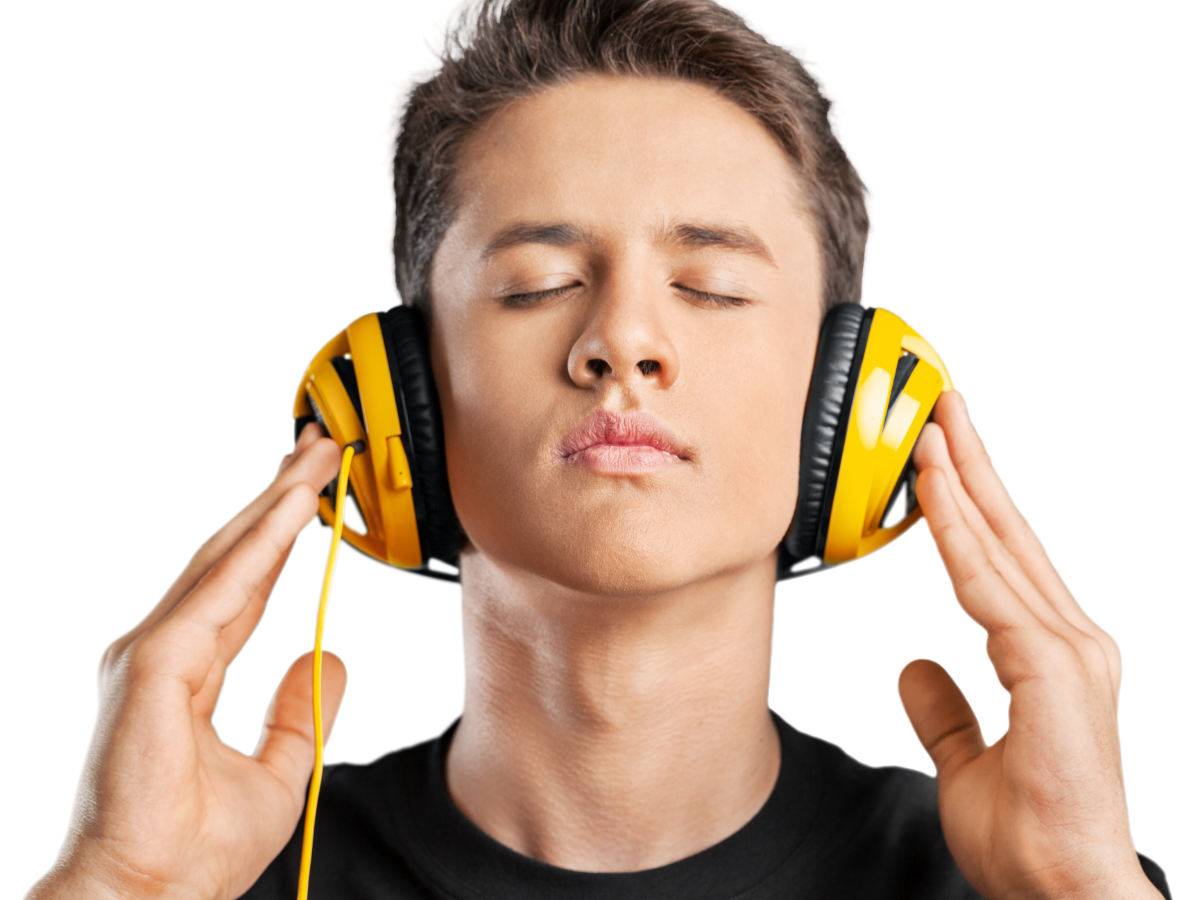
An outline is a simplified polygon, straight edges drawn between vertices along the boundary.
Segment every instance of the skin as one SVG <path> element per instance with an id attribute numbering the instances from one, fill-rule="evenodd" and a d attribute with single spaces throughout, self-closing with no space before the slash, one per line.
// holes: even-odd
<path id="1" fill-rule="evenodd" d="M 819 322 L 820 259 L 789 160 L 755 119 L 705 88 L 687 83 L 596 77 L 559 86 L 507 107 L 472 135 L 459 162 L 460 211 L 435 258 L 432 350 L 444 413 L 452 492 L 470 543 L 462 558 L 468 677 L 464 714 L 448 758 L 448 783 L 456 803 L 483 830 L 518 851 L 563 867 L 594 871 L 643 869 L 689 856 L 738 830 L 765 801 L 779 769 L 779 747 L 766 707 L 775 550 L 794 509 L 801 415 Z M 940 810 L 947 841 L 967 879 L 986 897 L 1158 897 L 1138 866 L 1127 824 L 1116 725 L 1120 664 L 1115 644 L 1081 612 L 1000 483 L 957 393 L 943 396 L 916 449 L 917 492 L 961 607 L 987 630 L 989 656 L 1012 699 L 1008 734 L 987 748 L 966 700 L 939 665 L 914 661 L 900 677 L 902 703 L 938 769 Z M 295 536 L 316 510 L 316 492 L 336 472 L 338 449 L 310 426 L 269 489 L 205 545 L 147 620 L 108 649 L 100 674 L 103 701 L 73 823 L 59 863 L 29 896 L 237 897 L 283 846 L 299 816 L 313 757 L 307 658 L 294 663 L 275 697 L 258 751 L 248 758 L 220 744 L 209 721 L 226 667 L 254 629 Z M 654 414 L 675 436 L 671 458 L 637 474 L 598 471 L 563 458 L 561 443 L 581 419 L 596 412 Z M 327 654 L 325 707 L 331 723 L 346 680 L 340 661 Z M 516 223 L 571 226 L 554 232 L 511 231 Z"/>
<path id="2" fill-rule="evenodd" d="M 757 120 L 698 85 L 593 78 L 514 104 L 483 126 L 464 147 L 458 190 L 466 201 L 434 259 L 433 363 L 440 390 L 445 391 L 447 457 L 456 508 L 472 544 L 462 561 L 468 675 L 465 708 L 448 760 L 449 789 L 461 808 L 488 832 L 523 853 L 566 867 L 595 871 L 644 870 L 717 843 L 750 819 L 771 792 L 779 766 L 778 738 L 766 708 L 775 551 L 795 511 L 800 425 L 819 325 L 820 265 L 814 232 L 800 211 L 800 192 L 787 157 Z M 642 476 L 606 475 L 564 463 L 554 450 L 579 419 L 598 410 L 614 413 L 649 412 L 670 426 L 686 459 Z M 486 249 L 520 223 L 567 226 L 573 234 L 522 238 L 490 254 Z M 715 233 L 738 231 L 742 240 L 712 243 Z"/>

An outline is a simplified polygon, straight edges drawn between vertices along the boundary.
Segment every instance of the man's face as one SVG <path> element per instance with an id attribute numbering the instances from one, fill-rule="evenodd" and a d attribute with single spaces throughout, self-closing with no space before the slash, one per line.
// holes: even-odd
<path id="1" fill-rule="evenodd" d="M 668 590 L 746 568 L 770 565 L 795 508 L 802 414 L 819 330 L 821 277 L 818 246 L 791 162 L 758 120 L 706 87 L 689 82 L 594 76 L 559 86 L 508 106 L 473 133 L 463 148 L 455 181 L 461 206 L 434 259 L 432 278 L 432 354 L 444 417 L 449 474 L 454 503 L 472 546 L 463 556 L 467 576 L 478 558 L 588 593 L 638 595 Z"/>

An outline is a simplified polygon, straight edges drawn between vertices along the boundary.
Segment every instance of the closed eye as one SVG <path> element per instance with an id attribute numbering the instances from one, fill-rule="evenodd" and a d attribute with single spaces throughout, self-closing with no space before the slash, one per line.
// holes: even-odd
<path id="1" fill-rule="evenodd" d="M 578 288 L 578 283 L 539 291 L 527 292 L 507 295 L 502 298 L 503 305 L 515 307 L 533 305 L 558 298 Z M 691 299 L 704 303 L 727 308 L 744 306 L 749 302 L 743 298 L 703 291 L 674 283 L 674 288 Z"/>
<path id="2" fill-rule="evenodd" d="M 689 297 L 704 303 L 725 307 L 739 307 L 744 306 L 748 303 L 747 299 L 702 291 L 679 284 L 673 284 L 674 288 Z"/>
<path id="3" fill-rule="evenodd" d="M 561 297 L 579 287 L 578 283 L 539 291 L 519 293 L 507 295 L 502 298 L 502 303 L 506 306 L 516 307 L 532 305 Z"/>

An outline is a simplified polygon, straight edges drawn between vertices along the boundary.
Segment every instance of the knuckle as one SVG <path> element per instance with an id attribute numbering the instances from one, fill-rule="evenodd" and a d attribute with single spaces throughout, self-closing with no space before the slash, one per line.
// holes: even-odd
<path id="1" fill-rule="evenodd" d="M 223 582 L 233 587 L 235 591 L 247 597 L 253 596 L 258 587 L 258 583 L 247 578 L 242 564 L 242 560 L 237 557 L 227 556 L 211 571 L 211 576 L 216 583 Z M 277 547 L 276 541 L 268 531 L 256 527 L 256 535 L 267 542 L 273 548 Z"/>
<path id="2" fill-rule="evenodd" d="M 1086 672 L 1092 675 L 1098 675 L 1102 673 L 1106 673 L 1109 668 L 1110 656 L 1103 643 L 1099 638 L 1085 633 L 1077 645 L 1077 651 L 1082 665 Z"/>
<path id="3" fill-rule="evenodd" d="M 127 639 L 123 636 L 112 643 L 103 651 L 98 668 L 98 680 L 103 685 L 118 669 L 126 647 L 128 643 Z"/>
<path id="4" fill-rule="evenodd" d="M 993 663 L 1004 667 L 1014 681 L 1025 680 L 1035 677 L 1044 676 L 1059 679 L 1073 677 L 1077 670 L 1074 653 L 1066 641 L 1049 630 L 1039 627 L 1016 626 L 992 632 L 988 640 L 988 653 Z"/>
<path id="5" fill-rule="evenodd" d="M 990 561 L 985 559 L 972 561 L 964 565 L 957 571 L 951 575 L 952 585 L 957 592 L 975 588 L 985 579 L 997 571 Z"/>
<path id="6" fill-rule="evenodd" d="M 110 696 L 122 691 L 122 685 L 126 685 L 129 681 L 137 678 L 140 671 L 144 670 L 144 663 L 139 667 L 135 660 L 135 648 L 144 640 L 144 635 L 134 638 L 125 636 L 112 643 L 104 652 L 101 660 L 98 683 L 102 696 Z"/>
<path id="7" fill-rule="evenodd" d="M 1101 640 L 1110 658 L 1112 665 L 1116 667 L 1119 673 L 1122 662 L 1122 655 L 1119 646 L 1115 640 L 1105 632 L 1101 632 L 1102 637 Z"/>
<path id="8" fill-rule="evenodd" d="M 1083 648 L 1057 635 L 1052 635 L 1044 641 L 1043 648 L 1039 654 L 1044 661 L 1044 668 L 1059 684 L 1077 684 L 1088 679 L 1089 668 Z"/>
<path id="9" fill-rule="evenodd" d="M 319 503 L 319 494 L 317 489 L 311 484 L 307 482 L 300 482 L 290 487 L 286 493 L 287 498 L 292 502 L 301 502 L 308 508 L 310 517 L 316 513 Z M 269 533 L 271 529 L 263 529 Z"/>
<path id="10" fill-rule="evenodd" d="M 1121 656 L 1119 647 L 1115 639 L 1104 630 L 1097 627 L 1095 632 L 1094 637 L 1108 656 L 1114 660 L 1119 661 Z"/>
<path id="11" fill-rule="evenodd" d="M 148 673 L 154 670 L 158 654 L 157 643 L 152 634 L 146 634 L 131 642 L 120 656 L 118 668 L 127 671 L 132 680 L 142 679 Z"/>
<path id="12" fill-rule="evenodd" d="M 1014 625 L 1009 627 L 995 629 L 990 634 L 988 640 L 988 648 L 993 657 L 1003 656 L 1015 658 L 1030 659 L 1036 659 L 1039 655 L 1038 636 L 1030 634 L 1030 629 Z"/>
<path id="13" fill-rule="evenodd" d="M 328 437 L 322 437 L 313 444 L 312 454 L 318 466 L 324 471 L 331 467 L 337 466 L 341 455 L 341 451 L 336 442 Z"/>

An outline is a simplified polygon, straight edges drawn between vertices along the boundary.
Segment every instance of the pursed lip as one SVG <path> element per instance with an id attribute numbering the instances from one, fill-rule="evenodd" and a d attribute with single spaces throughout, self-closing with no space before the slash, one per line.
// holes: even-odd
<path id="1" fill-rule="evenodd" d="M 651 414 L 643 411 L 621 414 L 598 410 L 585 417 L 566 435 L 556 448 L 556 455 L 565 462 L 603 473 L 628 474 L 651 471 L 688 460 L 690 456 L 666 425 Z"/>

